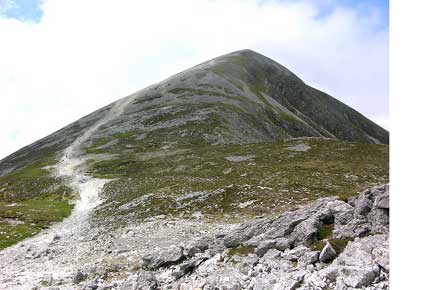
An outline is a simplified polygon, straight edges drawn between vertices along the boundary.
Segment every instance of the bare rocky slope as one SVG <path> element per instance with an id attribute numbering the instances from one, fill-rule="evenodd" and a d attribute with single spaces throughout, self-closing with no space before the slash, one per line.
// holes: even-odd
<path id="1" fill-rule="evenodd" d="M 329 95 L 310 87 L 281 65 L 253 51 L 243 50 L 208 61 L 111 104 L 24 148 L 0 161 L 0 289 L 14 290 L 39 289 L 352 289 L 388 289 L 388 185 L 388 132 Z"/>

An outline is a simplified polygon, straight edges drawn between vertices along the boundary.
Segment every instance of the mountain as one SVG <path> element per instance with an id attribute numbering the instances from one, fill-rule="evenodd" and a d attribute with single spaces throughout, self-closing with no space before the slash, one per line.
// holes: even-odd
<path id="1" fill-rule="evenodd" d="M 0 161 L 0 251 L 0 279 L 7 289 L 49 289 L 54 285 L 60 289 L 169 289 L 211 288 L 220 284 L 225 289 L 272 289 L 273 275 L 278 275 L 288 290 L 301 281 L 314 281 L 319 269 L 331 271 L 325 275 L 329 280 L 337 276 L 353 288 L 371 285 L 387 286 L 387 274 L 370 263 L 373 259 L 387 259 L 388 186 L 365 188 L 388 183 L 388 132 L 334 98 L 307 85 L 283 66 L 253 51 L 243 50 L 210 60 L 108 105 L 7 157 Z M 349 269 L 339 268 L 338 263 L 346 263 L 358 247 L 366 248 L 355 257 L 366 263 Z M 234 285 L 223 279 L 231 275 L 238 279 Z M 322 287 L 333 287 L 336 281 L 322 281 Z M 371 246 L 381 251 L 378 255 L 370 253 Z M 277 274 L 270 272 L 282 264 Z M 310 267 L 322 262 L 313 272 Z M 190 274 L 197 269 L 203 274 Z"/>
<path id="2" fill-rule="evenodd" d="M 181 144 L 236 144 L 277 141 L 298 137 L 322 137 L 350 141 L 388 144 L 388 132 L 349 107 L 334 98 L 307 85 L 295 75 L 281 65 L 262 55 L 250 50 L 242 50 L 210 60 L 127 97 L 130 101 L 123 114 L 114 119 L 88 140 L 88 144 L 101 144 L 105 141 L 116 139 L 122 135 L 134 137 L 132 141 L 146 140 L 153 146 L 174 142 Z M 115 103 L 109 105 L 30 145 L 3 159 L 0 163 L 0 174 L 2 175 L 24 165 L 62 150 L 105 115 Z"/>

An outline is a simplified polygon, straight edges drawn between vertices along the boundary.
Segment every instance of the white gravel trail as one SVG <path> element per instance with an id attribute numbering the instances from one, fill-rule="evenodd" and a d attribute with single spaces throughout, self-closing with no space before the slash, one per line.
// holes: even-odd
<path id="1" fill-rule="evenodd" d="M 99 194 L 105 184 L 108 180 L 94 178 L 83 172 L 85 159 L 81 154 L 80 145 L 90 137 L 103 125 L 123 113 L 125 108 L 136 95 L 132 95 L 116 102 L 106 115 L 79 137 L 66 149 L 60 162 L 53 168 L 58 176 L 63 177 L 67 183 L 80 197 L 76 204 L 70 217 L 33 237 L 19 243 L 0 252 L 0 290 L 13 290 L 40 289 L 46 282 L 51 285 L 51 280 L 62 281 L 71 280 L 72 272 L 89 259 L 89 254 L 94 250 L 89 231 L 88 217 L 91 211 L 101 202 Z"/>

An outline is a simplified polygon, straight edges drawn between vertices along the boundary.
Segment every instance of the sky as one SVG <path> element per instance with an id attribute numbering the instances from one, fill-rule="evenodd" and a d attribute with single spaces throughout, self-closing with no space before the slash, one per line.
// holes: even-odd
<path id="1" fill-rule="evenodd" d="M 383 127 L 388 129 L 388 40 L 389 34 L 388 1 L 374 0 L 198 0 L 189 1 L 173 0 L 150 1 L 142 0 L 0 0 L 0 159 L 105 105 L 204 61 L 233 51 L 248 48 L 263 54 L 284 65 L 308 84 L 329 94 L 357 110 Z"/>

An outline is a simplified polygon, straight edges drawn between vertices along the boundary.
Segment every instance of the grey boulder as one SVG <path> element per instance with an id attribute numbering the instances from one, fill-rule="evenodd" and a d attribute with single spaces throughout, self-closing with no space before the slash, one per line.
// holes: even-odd
<path id="1" fill-rule="evenodd" d="M 177 247 L 173 246 L 166 250 L 161 251 L 158 255 L 150 255 L 143 258 L 143 266 L 144 268 L 149 270 L 153 270 L 157 269 L 161 267 L 165 267 L 180 262 L 184 257 L 183 250 L 181 247 Z"/>

